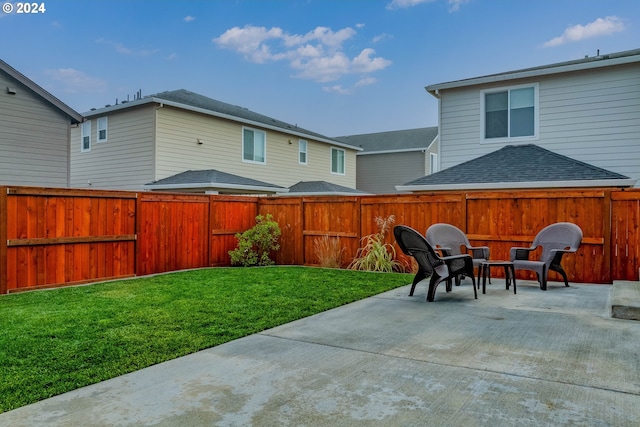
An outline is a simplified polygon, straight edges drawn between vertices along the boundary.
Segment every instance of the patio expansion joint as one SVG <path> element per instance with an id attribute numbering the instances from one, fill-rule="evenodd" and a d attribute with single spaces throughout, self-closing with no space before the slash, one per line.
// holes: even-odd
<path id="1" fill-rule="evenodd" d="M 475 372 L 484 372 L 516 378 L 543 382 L 553 384 L 569 385 L 581 388 L 599 390 L 633 396 L 640 396 L 640 393 L 636 393 L 612 388 L 566 381 L 553 380 L 545 378 L 539 377 L 522 375 L 494 370 L 484 369 L 479 369 L 466 366 L 444 363 L 430 361 L 426 361 L 421 359 L 392 355 L 380 352 L 364 350 L 312 341 L 290 338 L 262 332 L 259 335 L 271 338 L 326 347 L 333 348 L 366 354 L 392 358 L 395 359 L 446 367 L 467 370 Z"/>

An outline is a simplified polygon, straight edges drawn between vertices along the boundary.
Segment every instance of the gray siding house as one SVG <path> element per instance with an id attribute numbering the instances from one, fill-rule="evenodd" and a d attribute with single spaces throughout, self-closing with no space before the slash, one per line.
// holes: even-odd
<path id="1" fill-rule="evenodd" d="M 75 126 L 82 121 L 82 116 L 4 61 L 0 60 L 0 185 L 46 186 L 51 187 L 69 187 L 70 169 L 70 154 L 69 149 L 70 127 Z"/>
<path id="2" fill-rule="evenodd" d="M 344 142 L 362 149 L 356 156 L 356 188 L 362 191 L 377 194 L 397 193 L 396 186 L 438 171 L 438 127 L 432 127 L 422 128 L 343 136 L 335 138 Z"/>
<path id="3" fill-rule="evenodd" d="M 135 99 L 85 113 L 86 121 L 71 133 L 71 183 L 72 187 L 89 188 L 232 194 L 271 194 L 287 192 L 289 188 L 302 180 L 322 181 L 353 189 L 356 185 L 356 153 L 361 149 L 322 135 L 240 107 L 222 102 L 185 90 L 175 90 Z"/>
<path id="4" fill-rule="evenodd" d="M 627 177 L 635 182 L 640 178 L 640 49 L 638 49 L 480 77 L 431 85 L 425 89 L 439 100 L 440 163 L 443 170 L 481 157 L 510 145 L 533 144 L 557 154 Z M 503 183 L 491 182 L 483 187 L 490 188 L 516 188 L 524 185 L 518 180 Z M 411 191 L 434 189 L 425 182 L 420 186 L 399 186 L 398 190 Z M 492 172 L 489 168 L 484 174 L 486 182 L 492 181 Z M 549 180 L 546 186 L 558 186 L 558 181 Z M 482 183 L 475 182 L 475 188 L 482 188 Z M 439 182 L 440 189 L 446 183 Z"/>

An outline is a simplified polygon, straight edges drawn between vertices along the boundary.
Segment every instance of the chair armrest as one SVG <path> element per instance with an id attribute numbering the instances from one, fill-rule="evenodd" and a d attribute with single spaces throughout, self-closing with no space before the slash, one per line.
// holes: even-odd
<path id="1" fill-rule="evenodd" d="M 469 246 L 467 247 L 472 253 L 472 257 L 476 259 L 479 258 L 489 259 L 490 251 L 489 247 L 487 246 Z"/>
<path id="2" fill-rule="evenodd" d="M 439 247 L 434 247 L 434 250 L 441 253 L 442 257 L 450 256 L 451 254 L 451 249 L 450 247 L 446 247 L 438 246 Z"/>
<path id="3" fill-rule="evenodd" d="M 459 255 L 456 255 L 441 257 L 442 260 L 446 262 L 446 261 L 453 260 L 461 258 L 467 258 L 472 259 L 471 255 L 467 254 L 463 254 Z"/>
<path id="4" fill-rule="evenodd" d="M 471 255 L 467 254 L 461 254 L 459 255 L 455 255 L 443 257 L 441 257 L 441 260 L 446 264 L 448 264 L 454 261 L 459 260 L 461 259 L 465 261 L 465 263 L 473 264 L 473 260 Z"/>
<path id="5" fill-rule="evenodd" d="M 516 260 L 528 260 L 530 252 L 532 252 L 535 248 L 516 247 L 512 247 L 510 250 L 510 259 L 511 261 Z"/>

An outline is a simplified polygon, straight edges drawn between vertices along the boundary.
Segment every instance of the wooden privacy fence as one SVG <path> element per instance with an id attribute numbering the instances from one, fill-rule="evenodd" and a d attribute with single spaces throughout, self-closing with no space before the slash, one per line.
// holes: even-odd
<path id="1" fill-rule="evenodd" d="M 0 187 L 0 293 L 144 275 L 191 268 L 230 265 L 229 251 L 236 247 L 235 234 L 252 227 L 258 214 L 271 214 L 282 228 L 281 249 L 274 255 L 277 264 L 318 265 L 318 260 L 314 250 L 314 239 L 324 236 L 339 238 L 344 250 L 342 258 L 343 266 L 349 263 L 360 245 L 362 237 L 377 231 L 373 218 L 394 215 L 398 224 L 406 224 L 422 232 L 432 223 L 447 222 L 457 226 L 467 233 L 473 244 L 490 246 L 492 259 L 508 259 L 510 246 L 528 246 L 540 229 L 553 222 L 568 221 L 578 224 L 585 234 L 580 250 L 563 260 L 572 281 L 588 283 L 610 283 L 614 280 L 637 280 L 640 255 L 640 190 L 601 189 L 569 190 L 477 191 L 436 192 L 420 194 L 344 197 L 263 197 L 143 193 L 116 191 L 56 189 L 24 187 Z M 387 237 L 388 243 L 394 243 L 391 233 Z"/>

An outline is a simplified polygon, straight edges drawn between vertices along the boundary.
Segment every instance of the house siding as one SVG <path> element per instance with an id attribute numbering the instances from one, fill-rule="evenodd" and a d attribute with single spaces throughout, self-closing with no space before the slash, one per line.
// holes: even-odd
<path id="1" fill-rule="evenodd" d="M 362 155 L 357 155 L 357 166 L 358 170 L 357 185 L 356 189 L 370 193 L 379 194 L 397 193 L 395 186 L 417 179 L 425 175 L 428 165 L 428 155 L 419 151 L 412 151 L 410 152 L 386 153 Z"/>
<path id="2" fill-rule="evenodd" d="M 546 76 L 535 79 L 510 80 L 495 84 L 443 90 L 441 96 L 440 136 L 441 140 L 441 165 L 443 169 L 495 151 L 514 142 L 502 143 L 480 142 L 480 90 L 531 83 L 539 83 L 539 133 L 537 139 L 526 141 L 566 156 L 634 178 L 640 178 L 640 86 L 640 64 L 633 63 L 584 71 Z"/>
<path id="3" fill-rule="evenodd" d="M 107 142 L 97 143 L 97 119 L 104 116 L 96 116 L 91 118 L 91 152 L 81 152 L 81 126 L 72 129 L 71 136 L 71 186 L 77 188 L 120 189 L 141 191 L 143 185 L 154 180 L 154 162 L 155 106 L 148 105 L 114 112 L 108 115 Z"/>
<path id="4" fill-rule="evenodd" d="M 3 89 L 0 93 L 0 184 L 57 187 L 66 187 L 69 183 L 69 150 L 68 146 L 70 122 L 68 117 L 25 86 L 4 72 L 0 70 L 0 85 Z M 8 94 L 7 87 L 16 88 L 16 94 Z"/>
<path id="5" fill-rule="evenodd" d="M 202 170 L 213 169 L 286 187 L 290 186 L 300 181 L 312 181 L 321 180 L 353 188 L 356 186 L 356 167 L 355 150 L 345 149 L 345 175 L 332 174 L 330 170 L 330 145 L 308 138 L 303 138 L 256 126 L 251 126 L 224 119 L 165 106 L 157 110 L 157 156 L 156 179 L 162 179 L 189 170 Z M 242 131 L 243 127 L 261 130 L 266 133 L 266 164 L 247 163 L 242 161 Z M 307 165 L 300 165 L 298 161 L 298 139 L 307 139 Z M 198 144 L 199 139 L 203 144 Z"/>

